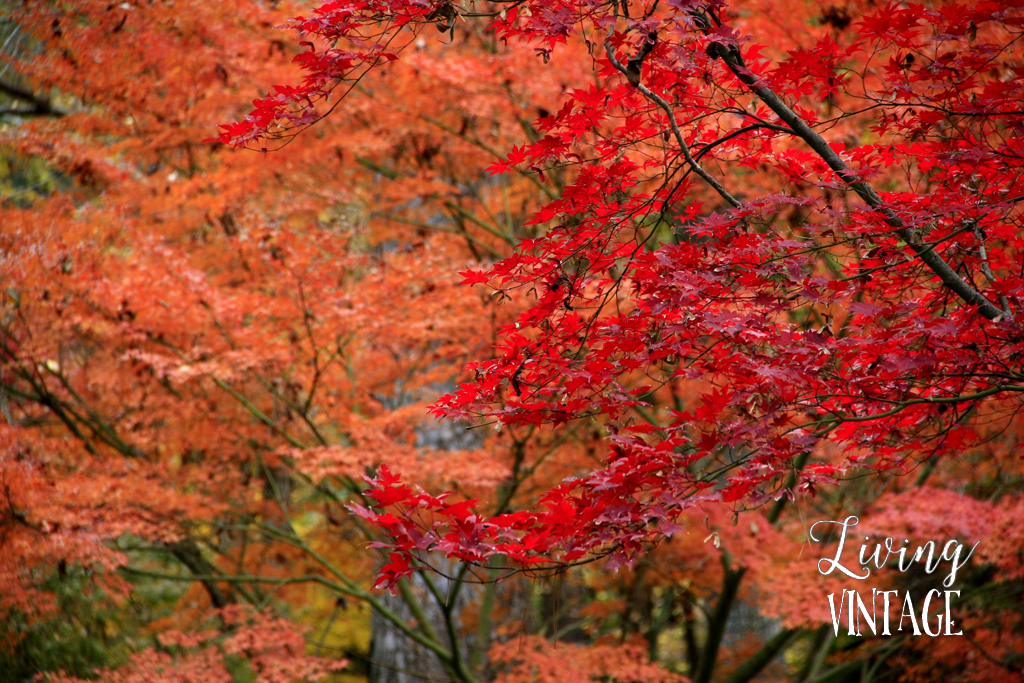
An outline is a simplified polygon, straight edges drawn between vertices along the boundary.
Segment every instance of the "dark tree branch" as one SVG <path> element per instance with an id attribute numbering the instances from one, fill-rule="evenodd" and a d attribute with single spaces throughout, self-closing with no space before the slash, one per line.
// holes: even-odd
<path id="1" fill-rule="evenodd" d="M 0 93 L 8 97 L 32 105 L 27 109 L 9 108 L 0 110 L 0 114 L 9 114 L 43 116 L 64 116 L 65 112 L 55 108 L 49 98 L 42 98 L 32 92 L 3 80 L 0 80 Z"/>
<path id="2" fill-rule="evenodd" d="M 708 624 L 708 633 L 697 674 L 694 678 L 694 683 L 710 683 L 730 613 L 736 598 L 739 586 L 745 574 L 746 568 L 732 569 L 729 552 L 722 552 L 722 563 L 724 571 L 724 577 L 722 589 L 715 606 L 715 610 Z"/>
<path id="3" fill-rule="evenodd" d="M 766 643 L 761 649 L 742 663 L 729 677 L 725 679 L 725 683 L 746 683 L 759 674 L 773 659 L 790 646 L 801 632 L 795 629 L 783 629 Z"/>
<path id="4" fill-rule="evenodd" d="M 738 51 L 720 46 L 713 53 L 722 59 L 739 80 L 755 94 L 800 138 L 827 163 L 829 167 L 861 197 L 863 201 L 882 215 L 886 223 L 896 230 L 910 248 L 940 279 L 943 283 L 969 305 L 977 306 L 979 314 L 990 320 L 1006 317 L 1007 313 L 994 304 L 967 282 L 936 252 L 923 246 L 914 228 L 907 225 L 857 173 L 850 168 L 822 137 L 784 103 L 780 97 L 744 65 Z"/>
<path id="5" fill-rule="evenodd" d="M 193 539 L 187 538 L 168 545 L 173 555 L 195 575 L 202 576 L 212 576 L 217 574 L 216 568 L 203 557 L 197 545 Z M 201 582 L 209 595 L 212 603 L 217 608 L 223 608 L 233 601 L 221 589 L 215 580 L 202 579 Z"/>

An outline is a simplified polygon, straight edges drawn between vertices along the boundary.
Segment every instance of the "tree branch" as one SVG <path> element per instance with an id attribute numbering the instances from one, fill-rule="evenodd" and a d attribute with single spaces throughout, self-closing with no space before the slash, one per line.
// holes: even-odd
<path id="1" fill-rule="evenodd" d="M 684 157 L 691 168 L 727 202 L 734 207 L 740 207 L 740 201 L 730 193 L 693 158 L 679 128 L 671 106 L 661 97 L 639 82 L 638 70 L 635 78 L 632 69 L 639 69 L 640 65 L 635 65 L 635 60 L 630 60 L 630 66 L 623 65 L 615 56 L 614 51 L 609 40 L 605 40 L 605 46 L 608 57 L 615 68 L 625 75 L 630 82 L 635 85 L 642 94 L 666 112 L 671 128 Z"/>
<path id="2" fill-rule="evenodd" d="M 167 545 L 173 555 L 195 575 L 205 577 L 200 580 L 210 597 L 213 605 L 217 608 L 223 608 L 233 601 L 221 589 L 212 577 L 216 575 L 216 568 L 202 556 L 201 552 L 194 540 L 187 538 Z"/>
<path id="3" fill-rule="evenodd" d="M 792 644 L 800 633 L 798 629 L 783 629 L 766 643 L 763 647 L 741 664 L 729 677 L 725 679 L 725 683 L 746 683 L 756 676 L 777 656 Z"/>
<path id="4" fill-rule="evenodd" d="M 0 114 L 9 113 L 22 115 L 63 116 L 67 113 L 56 108 L 49 99 L 44 99 L 27 90 L 3 80 L 0 80 L 0 94 L 32 105 L 32 109 L 17 109 L 11 108 L 0 110 Z"/>
<path id="5" fill-rule="evenodd" d="M 721 48 L 714 52 L 725 62 L 736 77 L 755 94 L 800 138 L 845 182 L 861 197 L 863 201 L 882 215 L 886 223 L 895 229 L 915 254 L 939 277 L 943 284 L 954 292 L 967 304 L 977 306 L 979 314 L 990 320 L 1005 318 L 1007 314 L 991 302 L 955 272 L 944 259 L 933 250 L 921 245 L 916 232 L 903 221 L 882 199 L 873 188 L 857 175 L 816 131 L 786 105 L 776 93 L 768 87 L 746 67 L 737 51 Z"/>
<path id="6" fill-rule="evenodd" d="M 709 621 L 707 638 L 701 657 L 700 665 L 693 683 L 710 683 L 721 643 L 732 607 L 735 601 L 739 586 L 746 571 L 744 568 L 734 569 L 730 568 L 730 556 L 728 552 L 722 552 L 722 563 L 724 571 L 724 577 L 722 589 L 715 606 L 714 613 Z"/>

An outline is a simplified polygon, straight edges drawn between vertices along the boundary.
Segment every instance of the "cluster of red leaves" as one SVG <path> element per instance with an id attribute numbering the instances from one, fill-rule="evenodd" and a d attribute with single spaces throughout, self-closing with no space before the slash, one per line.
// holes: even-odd
<path id="1" fill-rule="evenodd" d="M 215 514 L 219 509 L 201 496 L 175 493 L 160 486 L 162 471 L 151 464 L 104 460 L 83 452 L 70 459 L 66 442 L 0 424 L 0 522 L 4 551 L 0 557 L 0 612 L 14 609 L 33 616 L 46 613 L 52 606 L 49 594 L 33 587 L 37 569 L 58 557 L 64 566 L 77 564 L 94 569 L 112 595 L 125 595 L 129 586 L 112 570 L 126 562 L 125 556 L 104 542 L 129 533 L 170 542 L 181 537 L 181 520 L 186 514 Z"/>
<path id="2" fill-rule="evenodd" d="M 348 660 L 330 660 L 304 654 L 306 647 L 304 634 L 293 622 L 236 606 L 217 611 L 227 634 L 214 630 L 193 632 L 165 631 L 157 636 L 161 649 L 147 649 L 133 655 L 129 664 L 113 670 L 98 671 L 96 680 L 106 683 L 187 683 L 198 680 L 227 683 L 235 679 L 225 660 L 230 657 L 245 662 L 257 683 L 291 683 L 296 680 L 317 681 L 347 666 Z M 43 679 L 56 683 L 85 683 L 81 679 L 58 673 L 48 675 Z"/>
<path id="3" fill-rule="evenodd" d="M 995 567 L 999 581 L 1015 581 L 1024 576 L 1024 534 L 1020 522 L 1024 506 L 1024 499 L 1018 496 L 1008 496 L 997 502 L 978 501 L 949 490 L 922 487 L 896 495 L 884 496 L 876 502 L 877 512 L 869 517 L 869 522 L 863 529 L 867 532 L 925 540 L 942 539 L 971 539 L 969 546 L 977 544 L 977 562 Z M 934 514 L 935 509 L 944 511 L 942 516 Z"/>
<path id="4" fill-rule="evenodd" d="M 403 26 L 429 15 L 431 9 L 427 4 L 416 2 L 330 2 L 316 8 L 311 16 L 294 18 L 291 26 L 304 34 L 310 34 L 333 46 L 318 50 L 313 42 L 303 42 L 310 50 L 293 58 L 307 74 L 299 86 L 274 85 L 274 92 L 253 101 L 254 111 L 243 121 L 222 126 L 219 141 L 236 145 L 245 145 L 253 141 L 286 134 L 289 130 L 307 125 L 317 120 L 316 104 L 328 101 L 331 93 L 339 83 L 355 84 L 369 68 L 398 58 L 386 49 Z M 380 37 L 364 31 L 375 22 L 384 22 L 386 27 L 383 33 L 385 43 L 378 42 Z M 339 40 L 345 41 L 346 47 L 335 47 Z"/>
<path id="5" fill-rule="evenodd" d="M 646 642 L 642 640 L 618 644 L 597 644 L 585 647 L 550 641 L 540 636 L 530 636 L 519 639 L 512 639 L 491 649 L 489 653 L 492 664 L 500 672 L 495 679 L 496 683 L 588 683 L 596 679 L 617 683 L 685 683 L 690 679 L 671 672 L 649 662 Z"/>
<path id="6" fill-rule="evenodd" d="M 937 8 L 891 4 L 867 14 L 849 46 L 825 38 L 812 50 L 772 59 L 721 2 L 648 3 L 622 18 L 618 6 L 540 0 L 494 18 L 496 35 L 538 41 L 546 59 L 561 35 L 591 29 L 599 84 L 569 92 L 559 112 L 539 120 L 540 139 L 514 150 L 493 172 L 524 166 L 539 172 L 576 164 L 575 181 L 533 218 L 548 229 L 487 271 L 463 273 L 467 283 L 487 283 L 503 296 L 534 296 L 532 304 L 500 334 L 496 358 L 469 366 L 477 378 L 435 404 L 436 415 L 529 425 L 600 416 L 610 431 L 611 452 L 604 468 L 551 489 L 538 509 L 485 518 L 465 504 L 415 491 L 385 471 L 371 484 L 378 508 L 359 512 L 389 533 L 398 552 L 381 577 L 386 585 L 411 571 L 417 551 L 439 549 L 470 562 L 501 554 L 525 563 L 572 562 L 613 547 L 623 562 L 637 555 L 652 534 L 671 533 L 678 512 L 701 501 L 753 505 L 789 493 L 779 488 L 795 459 L 829 441 L 845 454 L 836 461 L 812 463 L 800 473 L 798 489 L 810 490 L 858 465 L 900 472 L 918 457 L 957 452 L 975 441 L 969 417 L 982 400 L 1017 411 L 1024 329 L 1014 316 L 1024 302 L 1020 200 L 1024 196 L 1021 111 L 1024 79 L 1015 65 L 1024 18 L 1014 2 L 948 3 Z M 321 39 L 365 43 L 364 27 L 384 21 L 372 49 L 380 51 L 398 27 L 456 12 L 454 6 L 393 3 L 326 8 L 298 28 Z M 322 61 L 305 59 L 310 74 L 300 90 L 282 93 L 221 139 L 236 144 L 277 135 L 276 120 L 302 124 L 334 78 L 354 78 L 347 51 L 340 71 Z M 711 161 L 775 177 L 780 192 L 750 197 L 715 188 L 726 202 L 708 207 L 693 196 Z M 699 400 L 640 424 L 632 413 L 651 389 L 684 385 L 700 390 Z M 863 118 L 873 119 L 875 139 L 825 143 L 815 132 Z M 806 99 L 822 95 L 845 105 L 832 119 Z M 655 225 L 670 223 L 676 239 L 657 245 Z M 800 215 L 791 228 L 778 225 L 779 215 Z M 847 200 L 852 188 L 868 205 Z"/>

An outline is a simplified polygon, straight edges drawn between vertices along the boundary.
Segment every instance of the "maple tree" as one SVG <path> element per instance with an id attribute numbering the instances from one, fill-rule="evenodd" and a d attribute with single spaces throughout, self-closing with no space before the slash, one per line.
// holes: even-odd
<path id="1" fill-rule="evenodd" d="M 864 17 L 847 46 L 825 34 L 814 47 L 776 59 L 731 21 L 724 3 L 641 4 L 631 10 L 616 3 L 554 10 L 541 3 L 515 3 L 495 16 L 491 28 L 502 40 L 532 40 L 546 59 L 576 31 L 594 31 L 586 41 L 604 85 L 572 90 L 559 111 L 538 121 L 544 137 L 513 152 L 489 171 L 499 173 L 521 164 L 540 174 L 549 166 L 574 165 L 578 177 L 530 220 L 548 229 L 487 270 L 466 272 L 465 284 L 490 284 L 501 297 L 526 290 L 536 301 L 502 332 L 496 359 L 470 365 L 478 378 L 438 402 L 437 415 L 482 418 L 509 424 L 561 423 L 588 415 L 606 417 L 615 447 L 608 467 L 550 491 L 546 510 L 486 520 L 382 476 L 371 495 L 379 502 L 456 518 L 452 524 L 422 521 L 426 536 L 412 537 L 407 519 L 366 513 L 396 538 L 400 551 L 438 547 L 473 562 L 497 553 L 524 562 L 577 559 L 597 548 L 613 546 L 625 560 L 640 549 L 652 523 L 698 501 L 761 502 L 785 494 L 778 486 L 795 461 L 824 440 L 843 447 L 841 461 L 801 466 L 799 488 L 806 489 L 854 464 L 885 470 L 904 468 L 914 456 L 937 457 L 972 443 L 968 414 L 984 399 L 1016 405 L 1018 334 L 1013 312 L 1021 281 L 1018 273 L 1020 174 L 1016 163 L 1021 81 L 1011 69 L 1022 22 L 1014 6 L 997 3 L 906 8 L 890 5 Z M 398 58 L 389 48 L 412 23 L 455 21 L 455 6 L 390 3 L 329 3 L 294 22 L 297 31 L 334 44 L 296 57 L 307 73 L 300 87 L 279 86 L 242 122 L 224 127 L 220 140 L 237 145 L 284 139 L 321 116 L 316 106 L 341 84 L 362 79 L 367 69 Z M 710 388 L 696 405 L 643 424 L 624 424 L 624 416 L 650 392 L 680 380 L 697 380 Z M 739 198 L 706 169 L 711 163 L 754 168 L 775 176 L 776 193 Z M 875 140 L 868 144 L 829 143 L 818 129 L 846 127 L 866 116 Z M 649 248 L 662 221 L 675 222 L 676 242 Z M 712 205 L 691 195 L 698 183 L 712 189 Z M 643 374 L 652 384 L 630 390 L 624 378 Z M 777 226 L 777 216 L 792 211 L 801 215 L 795 225 Z M 831 117 L 801 104 L 822 97 Z"/>
<path id="2" fill-rule="evenodd" d="M 554 196 L 558 184 L 530 179 L 480 189 L 474 177 L 480 150 L 523 125 L 505 105 L 530 96 L 546 102 L 558 84 L 542 83 L 529 92 L 469 87 L 457 92 L 467 118 L 436 118 L 429 107 L 410 107 L 412 94 L 429 103 L 433 81 L 414 69 L 350 111 L 363 128 L 327 127 L 316 143 L 264 163 L 197 142 L 237 105 L 253 74 L 288 69 L 290 55 L 274 33 L 289 9 L 154 6 L 82 4 L 8 7 L 10 121 L 3 131 L 13 167 L 57 178 L 35 194 L 15 180 L 13 200 L 4 205 L 3 430 L 3 611 L 14 656 L 2 663 L 13 678 L 59 669 L 80 677 L 188 677 L 320 678 L 346 663 L 365 674 L 370 605 L 393 628 L 469 679 L 445 632 L 421 634 L 444 600 L 410 584 L 397 605 L 369 592 L 374 558 L 363 554 L 367 531 L 345 519 L 341 505 L 360 493 L 363 473 L 386 460 L 439 485 L 487 492 L 505 506 L 546 460 L 554 473 L 573 467 L 567 437 L 528 433 L 462 437 L 430 428 L 424 402 L 469 358 L 488 349 L 495 322 L 483 303 L 451 305 L 461 293 L 451 262 L 508 251 L 541 192 Z M 88 639 L 105 642 L 98 653 L 56 625 L 67 618 L 90 623 Z M 487 57 L 498 83 L 529 54 Z M 88 593 L 105 611 L 78 614 L 74 591 Z M 465 120 L 489 113 L 484 140 Z M 45 117 L 25 105 L 25 97 L 48 102 Z M 489 643 L 485 636 L 466 656 L 480 660 Z M 294 619 L 291 631 L 266 611 Z M 338 175 L 352 179 L 351 188 L 331 185 Z M 156 605 L 124 603 L 146 594 Z M 333 147 L 329 163 L 320 158 L 323 143 Z M 411 609 L 426 625 L 410 628 Z"/>
<path id="3" fill-rule="evenodd" d="M 1015 455 L 1018 311 L 1019 10 L 1004 3 L 801 8 L 781 17 L 771 4 L 521 2 L 463 4 L 380 1 L 306 7 L 285 3 L 35 3 L 3 5 L 3 140 L 13 193 L 0 214 L 4 293 L 0 347 L 0 585 L 10 661 L 34 659 L 10 675 L 58 680 L 292 680 L 416 674 L 462 681 L 612 680 L 637 681 L 870 678 L 891 665 L 909 680 L 936 680 L 952 669 L 973 680 L 1020 679 L 1020 461 Z M 963 618 L 972 644 L 832 638 L 824 592 L 841 588 L 802 558 L 808 516 L 861 513 L 872 533 L 981 539 Z M 260 156 L 201 141 L 269 82 L 293 83 L 295 60 L 307 77 L 257 100 L 255 113 L 222 129 L 222 142 L 282 151 Z M 38 643 L 105 642 L 84 654 Z M 917 575 L 895 579 L 919 594 L 935 582 Z M 299 13 L 300 40 L 278 28 Z M 58 627 L 65 618 L 84 625 L 79 637 Z"/>
<path id="4" fill-rule="evenodd" d="M 445 3 L 328 3 L 294 22 L 295 29 L 316 40 L 296 59 L 307 73 L 298 87 L 277 86 L 244 121 L 224 127 L 219 140 L 239 146 L 284 140 L 324 115 L 321 103 L 374 68 L 395 60 L 411 26 L 433 23 L 448 31 L 461 16 L 489 15 L 492 30 L 501 40 L 530 42 L 546 63 L 562 44 L 584 35 L 599 83 L 571 90 L 558 112 L 537 121 L 543 137 L 513 151 L 488 171 L 575 169 L 575 179 L 529 221 L 547 229 L 489 268 L 466 271 L 464 284 L 487 284 L 502 298 L 523 293 L 534 301 L 501 335 L 495 360 L 472 363 L 475 379 L 435 404 L 436 415 L 529 425 L 602 417 L 614 444 L 605 467 L 548 490 L 537 509 L 485 518 L 468 505 L 412 489 L 386 470 L 373 482 L 376 509 L 354 508 L 387 532 L 397 553 L 381 572 L 387 586 L 416 569 L 412 560 L 433 549 L 474 564 L 499 556 L 527 566 L 548 566 L 611 553 L 613 566 L 635 560 L 652 536 L 672 535 L 680 511 L 702 503 L 765 504 L 861 467 L 892 472 L 969 447 L 979 439 L 972 416 L 982 404 L 1015 415 L 1019 402 L 1019 271 L 1021 81 L 1015 70 L 1023 19 L 1015 3 L 886 6 L 866 14 L 846 36 L 821 35 L 813 47 L 773 55 L 724 2 L 568 3 L 516 2 L 482 13 Z M 673 389 L 681 380 L 707 387 L 695 407 L 679 402 L 662 417 L 632 415 L 658 387 Z M 767 173 L 772 193 L 745 197 L 713 173 L 734 165 Z M 871 141 L 826 139 L 856 126 L 870 126 Z M 841 450 L 829 462 L 807 462 L 824 442 Z M 664 222 L 676 235 L 667 245 L 657 238 Z"/>

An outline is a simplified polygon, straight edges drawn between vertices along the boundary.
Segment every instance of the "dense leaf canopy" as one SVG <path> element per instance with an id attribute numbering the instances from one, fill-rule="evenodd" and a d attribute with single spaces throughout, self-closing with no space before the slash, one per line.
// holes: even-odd
<path id="1" fill-rule="evenodd" d="M 362 513 L 385 528 L 403 552 L 438 548 L 470 562 L 501 554 L 523 562 L 572 561 L 609 548 L 629 560 L 653 532 L 669 533 L 678 510 L 701 503 L 758 504 L 787 495 L 783 477 L 794 469 L 801 492 L 858 467 L 904 471 L 920 460 L 961 452 L 978 438 L 970 416 L 982 405 L 1012 416 L 1020 406 L 1022 329 L 1015 317 L 1021 295 L 1021 122 L 1024 79 L 1016 70 L 1024 19 L 1012 2 L 880 7 L 864 14 L 840 44 L 827 32 L 810 46 L 779 54 L 725 2 L 557 3 L 514 2 L 493 16 L 490 29 L 503 41 L 527 41 L 547 63 L 564 43 L 584 38 L 599 84 L 569 84 L 561 107 L 538 121 L 538 139 L 514 149 L 488 172 L 572 170 L 572 182 L 529 221 L 545 227 L 540 237 L 522 241 L 515 254 L 485 269 L 466 271 L 464 284 L 487 284 L 497 296 L 526 298 L 530 305 L 500 333 L 496 359 L 469 364 L 476 378 L 435 404 L 436 415 L 527 425 L 600 417 L 613 445 L 605 467 L 555 487 L 542 499 L 542 508 L 489 519 L 381 477 L 372 495 L 381 507 L 400 506 L 404 515 Z M 299 87 L 277 87 L 244 122 L 224 127 L 221 139 L 239 146 L 285 140 L 326 113 L 321 104 L 396 56 L 417 23 L 454 24 L 461 10 L 454 5 L 390 2 L 329 3 L 293 23 L 310 50 L 297 58 L 306 75 Z M 640 422 L 629 413 L 658 388 L 696 382 L 703 387 L 699 398 Z M 842 452 L 827 462 L 803 463 L 823 443 Z M 389 582 L 410 570 L 406 563 L 386 567 Z M 676 239 L 659 241 L 663 224 Z"/>
<path id="2" fill-rule="evenodd" d="M 1024 8 L 1010 0 L 910 3 L 647 0 L 379 0 L 323 3 L 43 0 L 0 5 L 0 680 L 139 681 L 448 681 L 662 683 L 764 680 L 1021 681 L 1024 650 L 1021 422 L 1024 338 L 1024 148 Z M 859 516 L 858 538 L 979 544 L 955 579 L 958 638 L 834 635 L 826 595 L 867 584 L 817 570 L 838 545 L 808 534 L 814 521 Z M 879 566 L 867 588 L 900 590 L 919 606 L 945 575 Z"/>

